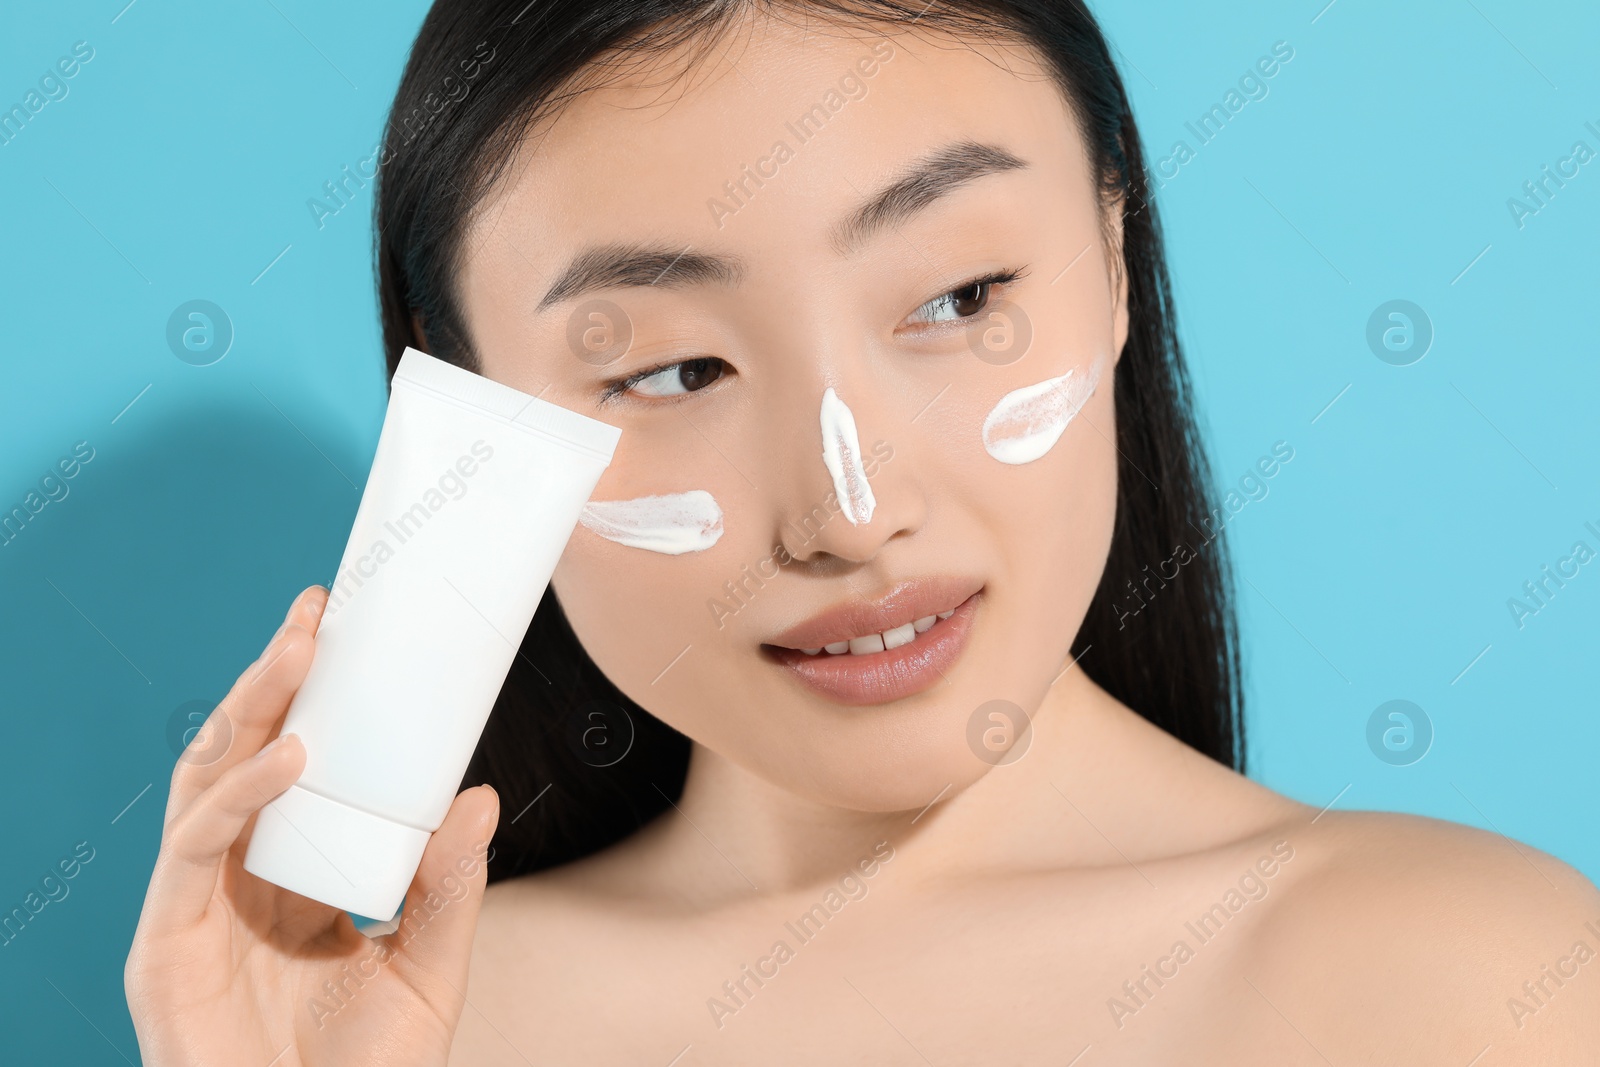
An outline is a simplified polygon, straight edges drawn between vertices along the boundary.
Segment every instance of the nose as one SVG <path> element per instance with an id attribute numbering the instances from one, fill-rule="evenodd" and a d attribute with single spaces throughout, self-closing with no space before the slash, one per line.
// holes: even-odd
<path id="1" fill-rule="evenodd" d="M 891 409 L 889 392 L 877 386 L 867 371 L 843 380 L 798 382 L 785 420 L 785 439 L 798 442 L 781 467 L 788 471 L 777 540 L 795 561 L 804 562 L 830 557 L 862 563 L 875 557 L 886 543 L 919 530 L 926 518 L 926 502 L 908 461 L 905 416 Z"/>

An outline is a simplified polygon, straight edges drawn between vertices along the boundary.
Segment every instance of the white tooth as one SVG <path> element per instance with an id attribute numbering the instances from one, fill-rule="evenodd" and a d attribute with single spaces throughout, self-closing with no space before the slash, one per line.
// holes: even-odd
<path id="1" fill-rule="evenodd" d="M 938 613 L 937 617 L 942 620 L 950 618 L 954 613 L 954 609 L 947 611 Z"/>
<path id="2" fill-rule="evenodd" d="M 884 638 L 882 634 L 876 633 L 850 639 L 848 646 L 852 654 L 864 654 L 884 651 L 885 647 Z"/>
<path id="3" fill-rule="evenodd" d="M 916 633 L 920 633 L 925 632 L 932 627 L 936 619 L 936 615 L 931 615 L 915 620 L 912 624 Z"/>
<path id="4" fill-rule="evenodd" d="M 908 623 L 882 632 L 883 645 L 885 649 L 893 649 L 909 643 L 914 639 L 916 632 L 912 623 Z"/>
<path id="5" fill-rule="evenodd" d="M 828 644 L 824 646 L 825 650 L 831 654 L 842 654 L 850 651 L 851 646 L 849 641 L 841 641 Z"/>
<path id="6" fill-rule="evenodd" d="M 803 653 L 809 656 L 814 656 L 820 653 L 823 649 L 819 648 L 800 649 Z"/>

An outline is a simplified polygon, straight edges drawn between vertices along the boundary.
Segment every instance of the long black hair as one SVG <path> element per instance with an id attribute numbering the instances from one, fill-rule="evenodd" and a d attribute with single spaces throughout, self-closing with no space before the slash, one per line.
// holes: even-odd
<path id="1" fill-rule="evenodd" d="M 620 61 L 636 61 L 682 46 L 708 46 L 751 9 L 905 29 L 924 26 L 981 40 L 1023 43 L 1041 55 L 1079 121 L 1106 211 L 1121 211 L 1130 331 L 1114 376 L 1119 497 L 1107 567 L 1071 651 L 1084 669 L 1113 696 L 1198 751 L 1242 771 L 1244 755 L 1238 640 L 1222 540 L 1201 533 L 1216 527 L 1210 476 L 1192 413 L 1191 390 L 1180 353 L 1161 234 L 1130 105 L 1104 36 L 1082 0 L 912 0 L 437 0 L 420 29 L 401 80 L 382 145 L 375 210 L 375 249 L 385 351 L 390 376 L 407 345 L 478 371 L 455 284 L 471 212 L 513 158 L 523 134 Z M 567 862 L 621 840 L 679 796 L 687 769 L 689 741 L 625 697 L 593 663 L 574 634 L 553 591 L 547 591 L 513 664 L 463 784 L 493 783 L 503 801 L 489 877 L 498 879 Z"/>

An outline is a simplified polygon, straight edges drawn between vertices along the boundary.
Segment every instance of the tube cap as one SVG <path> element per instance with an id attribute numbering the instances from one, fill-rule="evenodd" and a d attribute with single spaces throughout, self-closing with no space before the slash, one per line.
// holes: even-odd
<path id="1" fill-rule="evenodd" d="M 261 808 L 244 860 L 245 871 L 299 894 L 362 917 L 385 921 L 396 915 L 432 834 L 349 806 L 295 785 Z"/>

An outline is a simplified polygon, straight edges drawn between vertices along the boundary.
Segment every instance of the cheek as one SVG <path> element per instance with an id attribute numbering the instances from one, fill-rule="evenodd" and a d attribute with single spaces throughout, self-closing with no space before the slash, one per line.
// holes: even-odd
<path id="1" fill-rule="evenodd" d="M 686 661 L 695 656 L 695 646 L 705 647 L 716 632 L 704 607 L 705 591 L 721 563 L 718 549 L 679 556 L 667 556 L 612 543 L 579 526 L 551 581 L 567 620 L 587 653 L 609 680 L 634 701 L 668 722 L 662 698 L 678 691 Z"/>
<path id="2" fill-rule="evenodd" d="M 1049 585 L 1060 596 L 1065 588 L 1083 594 L 1084 608 L 1099 579 L 1115 523 L 1118 468 L 1115 415 L 1110 378 L 1106 375 L 1053 445 L 1039 460 L 1018 467 L 995 463 L 994 482 L 1006 488 L 1006 525 L 1025 548 L 1029 566 L 1056 579 Z"/>
<path id="3" fill-rule="evenodd" d="M 1006 386 L 994 387 L 960 407 L 952 433 L 938 446 L 941 471 L 924 474 L 942 483 L 941 494 L 977 520 L 971 536 L 986 547 L 980 558 L 991 559 L 995 577 L 990 599 L 1008 647 L 998 651 L 1016 678 L 1031 677 L 1063 652 L 1081 624 L 1103 573 L 1115 525 L 1118 482 L 1114 399 L 1109 371 L 1047 451 L 1029 463 L 1009 464 L 994 460 L 980 440 L 980 426 L 991 409 L 988 402 Z"/>
<path id="4" fill-rule="evenodd" d="M 1079 543 L 1090 532 L 1110 523 L 1115 494 L 1114 362 L 1109 354 L 1109 340 L 1085 324 L 1038 337 L 1025 356 L 1011 365 L 993 369 L 970 383 L 947 420 L 948 442 L 944 447 L 950 465 L 968 471 L 968 480 L 985 501 L 980 511 L 990 519 L 1001 542 L 1058 540 L 1065 545 Z"/>
<path id="5" fill-rule="evenodd" d="M 1119 457 L 1116 446 L 1116 412 L 1108 373 L 1076 422 L 1068 428 L 1056 450 L 1063 452 L 1054 486 L 1060 487 L 1046 503 L 1053 509 L 1041 528 L 1058 532 L 1041 538 L 1040 550 L 1050 559 L 1063 596 L 1075 610 L 1074 629 L 1086 611 L 1103 574 L 1115 528 L 1118 499 Z"/>
<path id="6" fill-rule="evenodd" d="M 980 430 L 985 450 L 993 460 L 1013 466 L 1031 463 L 1049 454 L 1096 393 L 1109 361 L 1104 355 L 1066 369 L 1042 381 L 1024 385 L 1005 392 L 985 416 Z"/>
<path id="7" fill-rule="evenodd" d="M 653 700 L 638 700 L 640 692 L 660 693 L 668 679 L 650 686 L 690 643 L 705 641 L 718 630 L 706 602 L 723 582 L 737 572 L 752 525 L 746 503 L 732 483 L 739 475 L 686 420 L 670 418 L 627 421 L 617 454 L 586 504 L 551 580 L 572 629 L 592 658 L 616 686 L 654 712 Z"/>
<path id="8" fill-rule="evenodd" d="M 567 546 L 551 582 L 574 633 L 599 668 L 629 698 L 683 732 L 698 735 L 698 719 L 720 692 L 740 686 L 730 674 L 739 664 L 734 636 L 741 631 L 747 606 L 770 591 L 779 569 L 749 489 L 710 477 L 698 479 L 676 466 L 671 470 L 624 469 L 611 484 L 602 482 Z M 629 497 L 652 484 L 703 487 Z"/>

